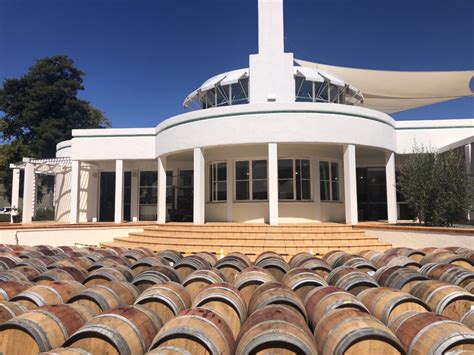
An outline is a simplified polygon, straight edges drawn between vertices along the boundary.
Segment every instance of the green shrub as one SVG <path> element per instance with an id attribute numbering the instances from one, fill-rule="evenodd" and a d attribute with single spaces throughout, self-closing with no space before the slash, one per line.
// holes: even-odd
<path id="1" fill-rule="evenodd" d="M 38 209 L 36 212 L 34 217 L 33 218 L 34 221 L 54 221 L 54 210 L 50 209 Z"/>
<path id="2" fill-rule="evenodd" d="M 442 153 L 435 152 L 431 149 L 415 146 L 413 153 L 402 158 L 400 162 L 400 177 L 397 185 L 399 190 L 420 221 L 428 225 L 445 226 L 451 226 L 456 222 L 464 220 L 470 206 L 471 197 L 470 193 L 471 189 L 468 175 L 466 170 L 463 150 L 458 149 Z"/>

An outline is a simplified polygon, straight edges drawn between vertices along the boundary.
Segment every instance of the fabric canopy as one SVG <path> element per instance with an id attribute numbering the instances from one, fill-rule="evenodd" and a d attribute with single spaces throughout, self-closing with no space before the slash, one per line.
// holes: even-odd
<path id="1" fill-rule="evenodd" d="M 303 66 L 329 72 L 341 77 L 344 81 L 356 87 L 362 92 L 364 99 L 362 106 L 370 108 L 390 114 L 436 103 L 473 95 L 469 87 L 474 71 L 423 72 L 389 71 L 360 69 L 327 65 L 295 59 L 296 64 Z"/>

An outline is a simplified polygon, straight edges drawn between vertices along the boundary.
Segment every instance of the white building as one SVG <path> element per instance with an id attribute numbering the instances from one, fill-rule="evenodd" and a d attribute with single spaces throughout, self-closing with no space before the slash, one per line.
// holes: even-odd
<path id="1" fill-rule="evenodd" d="M 72 130 L 72 139 L 58 144 L 56 158 L 45 160 L 24 159 L 23 163 L 13 164 L 13 205 L 18 206 L 20 169 L 25 173 L 23 222 L 30 222 L 34 211 L 35 173 L 55 174 L 55 212 L 57 222 L 71 222 L 157 220 L 160 224 L 169 221 L 192 221 L 198 224 L 213 221 L 251 222 L 275 224 L 333 221 L 355 224 L 359 220 L 384 219 L 392 223 L 406 215 L 406 205 L 397 202 L 395 184 L 397 155 L 411 152 L 415 142 L 443 150 L 465 148 L 467 167 L 473 175 L 474 122 L 473 118 L 452 120 L 396 121 L 388 114 L 473 94 L 469 87 L 473 72 L 403 72 L 366 70 L 329 66 L 295 59 L 292 53 L 284 53 L 283 20 L 283 0 L 259 0 L 259 53 L 249 57 L 249 67 L 213 76 L 185 98 L 184 106 L 199 108 L 170 118 L 151 128 Z"/>

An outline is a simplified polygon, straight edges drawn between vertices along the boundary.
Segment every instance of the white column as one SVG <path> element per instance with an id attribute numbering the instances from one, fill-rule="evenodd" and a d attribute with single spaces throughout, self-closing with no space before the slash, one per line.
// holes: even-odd
<path id="1" fill-rule="evenodd" d="M 70 223 L 74 224 L 78 223 L 79 210 L 80 190 L 80 161 L 75 160 L 71 162 L 71 188 L 70 192 L 71 196 L 70 201 Z"/>
<path id="2" fill-rule="evenodd" d="M 345 208 L 346 224 L 358 224 L 357 192 L 356 164 L 355 145 L 350 144 L 344 146 L 344 152 L 343 156 L 344 164 L 344 186 L 345 204 Z"/>
<path id="3" fill-rule="evenodd" d="M 158 189 L 157 222 L 160 223 L 166 223 L 166 157 L 158 157 Z"/>
<path id="4" fill-rule="evenodd" d="M 23 198 L 22 219 L 22 223 L 31 223 L 32 221 L 35 199 L 35 188 L 34 165 L 31 163 L 27 163 L 24 170 L 24 181 Z"/>
<path id="5" fill-rule="evenodd" d="M 227 170 L 226 171 L 227 187 L 226 185 L 227 191 L 227 197 L 226 204 L 227 208 L 226 215 L 227 222 L 232 222 L 233 220 L 233 209 L 234 191 L 233 186 L 234 176 L 233 161 L 231 160 L 227 160 L 226 163 Z"/>
<path id="6" fill-rule="evenodd" d="M 133 170 L 131 176 L 131 220 L 134 221 L 138 221 L 139 215 L 139 203 L 138 205 L 139 199 L 139 171 L 137 170 Z"/>
<path id="7" fill-rule="evenodd" d="M 115 202 L 114 223 L 122 223 L 123 219 L 123 204 L 124 188 L 123 184 L 124 178 L 124 165 L 123 160 L 116 160 L 115 183 Z"/>
<path id="8" fill-rule="evenodd" d="M 194 184 L 193 189 L 193 220 L 194 224 L 205 224 L 205 161 L 203 153 L 201 148 L 194 148 L 193 155 L 193 167 L 194 165 L 193 180 Z"/>
<path id="9" fill-rule="evenodd" d="M 278 207 L 278 162 L 277 143 L 268 143 L 268 192 L 269 214 L 269 225 L 278 225 L 279 214 Z"/>
<path id="10" fill-rule="evenodd" d="M 385 152 L 385 162 L 386 180 L 387 202 L 387 209 L 388 223 L 397 223 L 397 210 L 396 187 L 395 159 L 395 152 Z"/>
<path id="11" fill-rule="evenodd" d="M 20 169 L 16 168 L 12 169 L 12 190 L 11 203 L 11 207 L 14 208 L 18 209 L 19 207 L 19 195 L 20 175 Z M 16 215 L 17 213 L 12 211 L 12 215 L 14 214 Z"/>

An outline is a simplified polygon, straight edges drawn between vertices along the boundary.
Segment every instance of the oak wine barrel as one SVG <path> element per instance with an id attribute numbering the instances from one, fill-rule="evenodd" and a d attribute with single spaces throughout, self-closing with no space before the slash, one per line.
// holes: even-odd
<path id="1" fill-rule="evenodd" d="M 7 301 L 11 298 L 29 288 L 33 286 L 32 282 L 26 281 L 0 281 L 0 301 Z"/>
<path id="2" fill-rule="evenodd" d="M 440 281 L 429 280 L 427 281 L 419 281 L 412 286 L 409 292 L 413 295 L 424 301 L 435 313 L 443 315 L 454 320 L 459 321 L 474 303 L 474 295 L 468 292 L 463 288 Z"/>
<path id="3" fill-rule="evenodd" d="M 309 269 L 315 271 L 319 274 L 324 278 L 327 278 L 332 269 L 331 268 L 323 259 L 314 256 L 310 258 L 306 258 L 304 261 L 297 265 L 297 267 L 300 267 Z"/>
<path id="4" fill-rule="evenodd" d="M 145 306 L 156 312 L 162 320 L 165 323 L 176 316 L 181 312 L 191 307 L 191 299 L 186 289 L 181 284 L 174 282 L 168 282 L 170 281 L 147 288 L 136 300 L 134 304 Z"/>
<path id="5" fill-rule="evenodd" d="M 346 266 L 359 269 L 364 272 L 368 272 L 373 271 L 374 273 L 377 269 L 376 266 L 371 263 L 371 262 L 360 256 L 353 256 L 348 260 L 344 262 L 343 266 Z"/>
<path id="6" fill-rule="evenodd" d="M 111 256 L 103 256 L 98 260 L 94 262 L 93 263 L 88 269 L 88 271 L 92 271 L 98 269 L 102 267 L 114 267 L 117 265 L 123 265 L 121 266 L 131 267 L 132 263 L 130 260 L 123 256 L 117 256 L 113 255 Z"/>
<path id="7" fill-rule="evenodd" d="M 101 284 L 109 282 L 132 282 L 133 276 L 131 270 L 125 271 L 126 267 L 121 265 L 117 265 L 113 267 L 103 267 L 90 272 L 87 278 L 83 282 L 84 285 L 89 287 L 97 284 Z"/>
<path id="8" fill-rule="evenodd" d="M 461 323 L 453 321 L 444 316 L 429 312 L 420 313 L 414 312 L 406 312 L 397 317 L 389 323 L 389 327 L 397 336 L 406 352 L 411 355 L 427 355 L 444 354 L 448 351 L 465 350 L 474 351 L 474 332 Z"/>
<path id="9" fill-rule="evenodd" d="M 318 353 L 311 333 L 304 321 L 291 309 L 281 305 L 271 305 L 260 309 L 254 312 L 247 320 L 242 327 L 237 340 L 236 354 L 316 354 Z"/>
<path id="10" fill-rule="evenodd" d="M 258 267 L 261 267 L 269 271 L 274 277 L 277 281 L 281 281 L 283 277 L 290 268 L 290 267 L 282 257 L 278 255 L 278 257 L 274 257 L 274 256 L 262 258 L 254 264 Z"/>
<path id="11" fill-rule="evenodd" d="M 182 282 L 182 284 L 187 290 L 192 300 L 200 291 L 209 285 L 215 283 L 221 283 L 225 281 L 225 277 L 218 269 L 214 268 L 205 268 L 194 271 Z"/>
<path id="12" fill-rule="evenodd" d="M 1 324 L 27 311 L 27 308 L 15 302 L 4 301 L 0 301 L 0 324 Z"/>
<path id="13" fill-rule="evenodd" d="M 356 295 L 360 292 L 368 288 L 379 287 L 378 283 L 372 277 L 358 269 L 344 266 L 342 266 L 332 270 L 328 276 L 327 281 L 329 285 L 336 286 Z"/>
<path id="14" fill-rule="evenodd" d="M 248 313 L 251 314 L 257 310 L 266 306 L 276 304 L 280 304 L 292 308 L 296 313 L 300 315 L 303 321 L 307 324 L 308 318 L 304 303 L 298 295 L 287 286 L 277 282 L 268 282 L 259 286 L 255 291 L 249 303 L 248 309 Z"/>
<path id="15" fill-rule="evenodd" d="M 154 339 L 150 348 L 152 350 L 160 346 L 175 346 L 179 348 L 183 348 L 193 354 L 198 355 L 218 354 L 227 355 L 234 354 L 234 340 L 232 332 L 225 320 L 216 313 L 207 309 L 201 308 L 192 308 L 182 312 L 176 317 L 165 323 Z"/>
<path id="16" fill-rule="evenodd" d="M 13 269 L 7 269 L 9 270 L 0 271 L 0 282 L 3 281 L 18 281 L 29 282 L 30 280 L 21 271 Z"/>
<path id="17" fill-rule="evenodd" d="M 180 279 L 177 272 L 173 268 L 163 265 L 155 266 L 150 269 L 143 272 L 139 274 L 133 279 L 132 283 L 138 287 L 141 292 L 154 285 L 170 281 L 180 283 Z"/>
<path id="18" fill-rule="evenodd" d="M 272 274 L 268 271 L 260 267 L 253 266 L 245 269 L 236 277 L 233 284 L 241 293 L 244 299 L 248 305 L 253 294 L 256 288 L 260 285 L 266 282 L 276 281 Z"/>
<path id="19" fill-rule="evenodd" d="M 474 309 L 471 309 L 462 317 L 461 322 L 462 323 L 472 330 L 474 330 Z"/>
<path id="20" fill-rule="evenodd" d="M 168 261 L 168 266 L 172 266 L 172 267 L 182 259 L 183 257 L 181 253 L 174 250 L 165 250 L 158 252 L 156 255 L 161 257 Z"/>
<path id="21" fill-rule="evenodd" d="M 245 321 L 247 317 L 247 307 L 245 301 L 237 288 L 228 283 L 215 283 L 208 286 L 198 293 L 194 299 L 191 307 L 198 307 L 208 309 L 221 316 L 228 324 L 232 331 L 235 339 L 238 336 L 241 326 Z"/>
<path id="22" fill-rule="evenodd" d="M 16 302 L 30 309 L 48 305 L 55 305 L 65 303 L 73 296 L 87 288 L 79 282 L 70 280 L 68 281 L 50 281 L 35 285 L 18 294 L 10 299 L 11 301 Z"/>
<path id="23" fill-rule="evenodd" d="M 369 311 L 363 303 L 354 295 L 342 289 L 332 286 L 328 286 L 324 287 L 318 287 L 309 292 L 304 301 L 309 323 L 313 330 L 326 313 L 333 309 L 346 308 L 352 308 L 369 313 Z"/>
<path id="24" fill-rule="evenodd" d="M 324 286 L 328 286 L 327 282 L 316 272 L 312 270 L 303 268 L 294 268 L 285 274 L 281 282 L 287 286 L 299 295 L 302 300 L 303 300 L 309 292 L 316 287 Z"/>
<path id="25" fill-rule="evenodd" d="M 221 271 L 225 278 L 227 282 L 233 283 L 235 279 L 240 272 L 246 268 L 252 266 L 247 261 L 239 256 L 233 255 L 227 255 L 216 263 L 215 267 Z"/>
<path id="26" fill-rule="evenodd" d="M 158 355 L 156 354 L 167 355 L 192 355 L 192 353 L 185 349 L 180 347 L 174 346 L 160 346 L 146 353 L 147 355 L 149 354 L 153 354 Z"/>
<path id="27" fill-rule="evenodd" d="M 42 281 L 46 280 L 47 281 L 72 280 L 74 280 L 79 282 L 83 282 L 88 275 L 88 271 L 80 267 L 61 266 L 56 268 L 50 269 L 48 271 L 44 272 L 38 276 L 33 279 L 34 282 Z"/>
<path id="28" fill-rule="evenodd" d="M 403 256 L 408 257 L 419 263 L 420 261 L 425 255 L 426 254 L 421 251 L 416 249 L 405 247 L 395 247 L 397 248 L 392 248 L 385 251 L 385 253 L 396 254 Z"/>
<path id="29" fill-rule="evenodd" d="M 86 307 L 75 305 L 54 305 L 41 307 L 24 313 L 0 325 L 0 353 L 11 355 L 31 355 L 50 350 L 62 346 L 66 339 L 95 315 L 91 310 Z"/>
<path id="30" fill-rule="evenodd" d="M 88 351 L 94 354 L 111 354 L 124 355 L 141 354 L 147 351 L 152 341 L 154 336 L 162 326 L 162 322 L 159 316 L 153 311 L 145 306 L 135 305 L 113 309 L 103 313 L 91 319 L 65 341 L 64 346 L 77 347 Z"/>
<path id="31" fill-rule="evenodd" d="M 51 351 L 40 352 L 39 355 L 92 355 L 91 353 L 85 350 L 78 348 L 73 348 L 69 347 L 65 348 L 64 347 L 62 348 L 58 348 L 50 350 Z"/>
<path id="32" fill-rule="evenodd" d="M 212 267 L 214 267 L 217 261 L 215 254 L 208 252 L 206 252 L 202 251 L 192 255 L 200 257 L 206 260 L 211 266 Z"/>
<path id="33" fill-rule="evenodd" d="M 205 259 L 196 255 L 192 255 L 194 256 L 189 256 L 182 258 L 179 262 L 174 265 L 174 268 L 179 276 L 180 280 L 184 280 L 190 274 L 194 271 L 204 268 L 210 268 L 211 264 Z"/>
<path id="34" fill-rule="evenodd" d="M 264 251 L 257 256 L 254 262 L 255 265 L 260 262 L 268 258 L 274 258 L 284 260 L 282 256 L 279 254 L 273 251 Z"/>
<path id="35" fill-rule="evenodd" d="M 427 280 L 427 278 L 423 275 L 417 271 L 413 269 L 404 267 L 401 267 L 393 271 L 394 272 L 390 274 L 382 285 L 388 287 L 401 290 L 405 292 L 409 292 L 409 290 L 416 282 Z"/>
<path id="36" fill-rule="evenodd" d="M 313 255 L 311 253 L 307 252 L 299 252 L 291 257 L 289 261 L 289 264 L 291 268 L 295 268 L 299 266 L 299 264 L 303 262 L 305 260 L 313 257 Z"/>
<path id="37" fill-rule="evenodd" d="M 364 304 L 370 312 L 374 316 L 385 324 L 388 325 L 391 320 L 401 314 L 410 311 L 423 312 L 427 312 L 431 311 L 430 307 L 421 300 L 408 293 L 384 287 L 372 288 L 361 292 L 358 297 Z"/>
<path id="38" fill-rule="evenodd" d="M 314 334 L 319 353 L 323 355 L 376 354 L 405 354 L 402 346 L 397 338 L 388 327 L 370 314 L 356 309 L 350 308 L 348 309 L 335 309 L 326 313 L 318 323 L 315 329 Z"/>
<path id="39" fill-rule="evenodd" d="M 155 266 L 165 265 L 169 267 L 169 263 L 164 258 L 154 255 L 156 256 L 151 256 L 145 257 L 136 261 L 131 267 L 131 269 L 135 275 L 137 275 L 144 271 L 148 270 Z"/>
<path id="40" fill-rule="evenodd" d="M 88 307 L 98 314 L 111 309 L 133 304 L 139 294 L 138 289 L 133 284 L 126 282 L 109 282 L 103 284 L 91 286 L 68 300 L 68 303 L 78 304 Z"/>
<path id="41" fill-rule="evenodd" d="M 420 262 L 422 266 L 426 264 L 431 263 L 446 264 L 444 263 L 451 264 L 461 266 L 469 270 L 474 270 L 474 267 L 470 261 L 466 258 L 460 255 L 447 251 L 445 252 L 438 252 L 430 254 L 425 255 Z"/>

